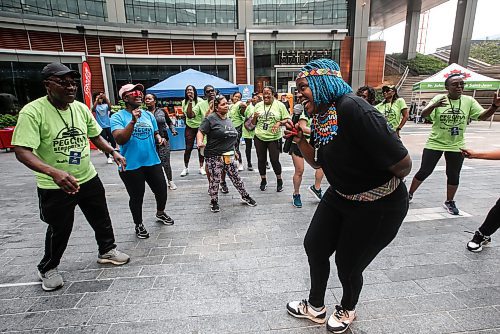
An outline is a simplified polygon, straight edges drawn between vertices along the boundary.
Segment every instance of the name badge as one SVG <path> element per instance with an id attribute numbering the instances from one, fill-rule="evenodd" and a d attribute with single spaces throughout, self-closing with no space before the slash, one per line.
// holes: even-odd
<path id="1" fill-rule="evenodd" d="M 459 127 L 452 127 L 451 129 L 450 127 L 450 132 L 451 136 L 458 136 L 459 134 Z"/>
<path id="2" fill-rule="evenodd" d="M 68 163 L 71 165 L 79 165 L 81 161 L 81 152 L 74 151 L 70 151 L 69 154 L 69 158 Z"/>
<path id="3" fill-rule="evenodd" d="M 269 125 L 268 123 L 264 123 L 262 127 L 264 131 L 265 129 L 267 132 Z"/>

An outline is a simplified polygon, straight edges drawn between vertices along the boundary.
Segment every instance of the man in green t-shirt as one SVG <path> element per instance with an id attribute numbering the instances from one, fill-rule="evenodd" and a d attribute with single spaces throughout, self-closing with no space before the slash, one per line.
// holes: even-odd
<path id="1" fill-rule="evenodd" d="M 36 176 L 41 220 L 48 224 L 45 242 L 45 255 L 37 267 L 44 291 L 56 290 L 64 285 L 63 279 L 57 269 L 67 245 L 73 227 L 75 207 L 78 205 L 94 230 L 99 252 L 97 262 L 121 265 L 129 262 L 129 256 L 117 250 L 112 226 L 107 207 L 104 188 L 90 159 L 89 139 L 101 150 L 111 155 L 116 163 L 124 170 L 126 166 L 125 158 L 100 136 L 101 130 L 87 106 L 75 100 L 77 85 L 76 79 L 80 79 L 80 74 L 59 63 L 50 63 L 41 71 L 47 95 L 29 103 L 21 110 L 12 141 L 17 159 L 35 172 Z"/>
<path id="2" fill-rule="evenodd" d="M 500 105 L 500 99 L 496 93 L 491 106 L 485 111 L 473 97 L 462 95 L 465 84 L 461 74 L 451 74 L 444 82 L 448 94 L 439 94 L 433 98 L 422 112 L 421 117 L 430 119 L 433 123 L 431 132 L 423 152 L 420 169 L 413 178 L 409 191 L 410 202 L 415 192 L 422 183 L 433 171 L 444 152 L 446 163 L 447 187 L 447 198 L 443 205 L 450 214 L 459 215 L 454 199 L 459 183 L 460 173 L 464 158 L 461 151 L 465 146 L 464 135 L 469 119 L 478 120 L 485 120 L 492 116 Z"/>

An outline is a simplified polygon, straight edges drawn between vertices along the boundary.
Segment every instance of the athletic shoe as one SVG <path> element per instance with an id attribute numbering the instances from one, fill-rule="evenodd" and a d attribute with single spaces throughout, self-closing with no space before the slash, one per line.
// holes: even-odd
<path id="1" fill-rule="evenodd" d="M 168 181 L 168 185 L 169 189 L 174 190 L 178 189 L 177 188 L 176 184 L 172 181 Z"/>
<path id="2" fill-rule="evenodd" d="M 213 200 L 211 200 L 211 205 L 210 203 L 211 211 L 212 212 L 219 212 L 220 210 L 220 208 L 217 201 Z"/>
<path id="3" fill-rule="evenodd" d="M 122 265 L 128 263 L 130 259 L 130 257 L 126 254 L 117 250 L 116 248 L 115 248 L 102 255 L 100 254 L 99 253 L 98 258 L 97 262 L 101 264 L 112 263 L 110 264 L 118 265 Z"/>
<path id="4" fill-rule="evenodd" d="M 42 274 L 42 273 L 38 271 L 38 276 L 42 282 L 42 289 L 45 291 L 53 291 L 63 287 L 64 283 L 63 279 L 61 275 L 58 271 L 57 266 L 56 268 L 48 270 L 48 271 Z"/>
<path id="5" fill-rule="evenodd" d="M 320 311 L 316 311 L 308 305 L 308 301 L 304 299 L 305 300 L 299 301 L 292 301 L 287 304 L 287 312 L 291 315 L 297 318 L 303 318 L 308 319 L 316 323 L 323 324 L 326 322 L 326 308 L 324 305 Z"/>
<path id="6" fill-rule="evenodd" d="M 345 332 L 356 317 L 355 311 L 348 311 L 341 306 L 335 305 L 336 310 L 329 318 L 327 324 L 327 330 L 333 333 L 341 333 Z"/>
<path id="7" fill-rule="evenodd" d="M 187 167 L 183 169 L 180 175 L 182 177 L 184 177 L 189 174 L 189 170 Z"/>
<path id="8" fill-rule="evenodd" d="M 162 214 L 156 214 L 156 217 L 157 221 L 162 223 L 165 225 L 172 225 L 174 224 L 174 220 L 169 216 L 165 213 L 160 213 Z"/>
<path id="9" fill-rule="evenodd" d="M 135 226 L 135 232 L 138 238 L 143 239 L 149 238 L 149 234 L 142 223 Z"/>
<path id="10" fill-rule="evenodd" d="M 242 202 L 243 202 L 252 207 L 255 207 L 257 204 L 254 199 L 253 199 L 248 195 L 243 197 L 242 198 Z"/>
<path id="11" fill-rule="evenodd" d="M 229 192 L 227 185 L 227 183 L 225 182 L 221 182 L 220 185 L 220 189 L 221 193 L 226 194 Z"/>
<path id="12" fill-rule="evenodd" d="M 250 164 L 248 164 L 247 169 L 249 171 L 253 171 L 254 169 L 252 165 Z"/>
<path id="13" fill-rule="evenodd" d="M 446 210 L 452 215 L 459 215 L 459 211 L 455 204 L 455 201 L 451 200 L 449 201 L 445 201 L 443 205 Z"/>
<path id="14" fill-rule="evenodd" d="M 480 231 L 476 231 L 472 239 L 472 240 L 467 243 L 467 249 L 472 252 L 478 252 L 482 251 L 482 246 L 487 244 L 491 242 L 491 238 L 492 237 L 483 235 Z"/>
<path id="15" fill-rule="evenodd" d="M 112 157 L 108 157 L 107 160 L 107 164 L 113 164 L 114 162 L 113 158 Z"/>
<path id="16" fill-rule="evenodd" d="M 260 185 L 260 189 L 261 191 L 265 191 L 267 188 L 267 181 L 266 179 L 262 179 Z"/>
<path id="17" fill-rule="evenodd" d="M 297 208 L 301 208 L 302 206 L 301 198 L 300 194 L 293 194 L 292 199 L 293 197 L 292 204 L 293 206 Z"/>
<path id="18" fill-rule="evenodd" d="M 204 166 L 200 167 L 199 172 L 199 174 L 204 175 L 206 175 L 206 172 L 204 167 L 202 167 Z"/>
<path id="19" fill-rule="evenodd" d="M 409 193 L 408 194 L 408 199 L 409 203 L 411 203 L 413 199 L 413 194 Z"/>
<path id="20" fill-rule="evenodd" d="M 277 192 L 282 192 L 283 190 L 283 180 L 281 179 L 277 179 Z"/>
<path id="21" fill-rule="evenodd" d="M 268 163 L 266 160 L 266 169 L 270 169 L 269 161 Z"/>
<path id="22" fill-rule="evenodd" d="M 244 166 L 243 163 L 238 163 L 238 171 L 243 171 L 244 170 Z"/>
<path id="23" fill-rule="evenodd" d="M 311 194 L 319 201 L 321 201 L 322 195 L 322 191 L 320 187 L 320 189 L 316 189 L 314 185 L 311 185 L 308 189 Z"/>

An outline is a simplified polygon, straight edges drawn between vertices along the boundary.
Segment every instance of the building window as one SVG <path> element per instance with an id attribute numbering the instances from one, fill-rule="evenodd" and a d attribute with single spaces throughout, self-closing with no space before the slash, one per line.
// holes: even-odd
<path id="1" fill-rule="evenodd" d="M 283 26 L 308 25 L 325 25 L 334 26 L 338 28 L 346 28 L 348 11 L 346 0 L 318 0 L 314 1 L 310 0 L 253 0 L 254 25 L 261 25 L 274 26 L 278 25 Z"/>
<path id="2" fill-rule="evenodd" d="M 0 8 L 2 11 L 26 14 L 59 17 L 85 20 L 100 21 L 107 21 L 106 0 L 8 0 L 6 1 L 0 1 Z"/>
<path id="3" fill-rule="evenodd" d="M 236 0 L 184 0 L 180 1 L 172 0 L 124 0 L 127 22 L 136 23 L 143 23 L 167 25 L 184 26 L 218 27 L 237 28 L 237 7 Z"/>

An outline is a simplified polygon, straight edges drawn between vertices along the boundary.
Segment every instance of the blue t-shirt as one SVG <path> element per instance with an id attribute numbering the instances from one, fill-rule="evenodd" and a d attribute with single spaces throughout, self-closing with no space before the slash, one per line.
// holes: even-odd
<path id="1" fill-rule="evenodd" d="M 111 127 L 110 123 L 110 119 L 109 112 L 110 114 L 109 105 L 107 104 L 97 104 L 95 108 L 95 117 L 97 122 L 100 126 L 102 129 Z"/>
<path id="2" fill-rule="evenodd" d="M 143 110 L 141 115 L 134 127 L 134 130 L 128 142 L 122 145 L 120 150 L 122 155 L 126 158 L 127 163 L 126 170 L 133 170 L 145 166 L 152 166 L 160 163 L 160 160 L 156 150 L 156 145 L 154 135 L 154 133 L 158 131 L 157 123 L 154 116 L 148 111 Z M 111 116 L 111 131 L 123 129 L 129 124 L 132 119 L 132 114 L 125 110 L 121 110 Z"/>

